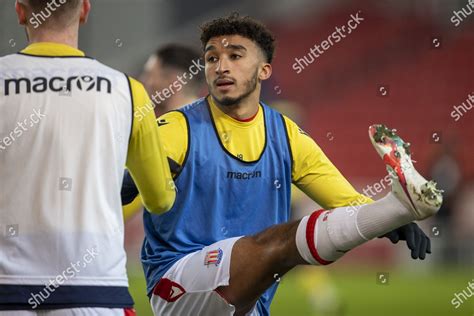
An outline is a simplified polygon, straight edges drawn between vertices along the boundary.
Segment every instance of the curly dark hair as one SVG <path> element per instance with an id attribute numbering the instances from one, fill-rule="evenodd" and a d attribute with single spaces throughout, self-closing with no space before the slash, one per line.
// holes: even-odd
<path id="1" fill-rule="evenodd" d="M 268 63 L 272 62 L 274 56 L 275 46 L 275 37 L 265 25 L 258 21 L 248 16 L 241 16 L 235 12 L 226 17 L 221 17 L 205 23 L 201 27 L 201 35 L 200 39 L 202 44 L 203 50 L 210 39 L 214 37 L 226 35 L 239 35 L 249 39 L 256 43 L 261 48 L 265 55 Z"/>

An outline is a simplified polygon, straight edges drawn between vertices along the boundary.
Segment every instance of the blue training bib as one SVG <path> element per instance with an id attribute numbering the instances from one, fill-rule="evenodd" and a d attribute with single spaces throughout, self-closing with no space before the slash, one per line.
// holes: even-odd
<path id="1" fill-rule="evenodd" d="M 283 116 L 279 113 L 262 103 L 265 123 L 265 145 L 259 159 L 253 162 L 245 162 L 234 156 L 225 149 L 217 132 L 207 100 L 203 98 L 180 109 L 186 118 L 188 126 L 188 151 L 180 173 L 175 180 L 177 196 L 173 209 L 162 215 L 154 215 L 144 211 L 145 240 L 142 249 L 142 261 L 147 281 L 148 293 L 171 266 L 182 257 L 220 240 L 238 236 L 256 234 L 273 225 L 289 221 L 290 211 L 292 173 L 292 159 L 286 127 Z M 263 294 L 257 305 L 261 315 L 269 315 L 269 306 L 276 289 L 276 283 Z M 227 135 L 221 135 L 225 142 Z"/>

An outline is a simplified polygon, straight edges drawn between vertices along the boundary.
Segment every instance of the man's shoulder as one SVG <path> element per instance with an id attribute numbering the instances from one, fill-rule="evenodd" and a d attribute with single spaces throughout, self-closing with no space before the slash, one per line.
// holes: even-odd
<path id="1" fill-rule="evenodd" d="M 288 121 L 288 117 L 287 117 L 281 112 L 280 111 L 269 104 L 261 100 L 259 102 L 264 111 L 267 115 L 271 115 L 279 119 L 284 118 L 286 122 L 287 119 Z"/>
<path id="2" fill-rule="evenodd" d="M 12 53 L 14 54 L 9 54 L 0 56 L 0 61 L 6 60 L 9 59 L 16 57 L 21 56 L 21 55 L 17 53 Z"/>
<path id="3" fill-rule="evenodd" d="M 171 124 L 180 123 L 185 122 L 185 117 L 183 113 L 181 111 L 177 110 L 173 110 L 161 115 L 158 119 L 157 117 L 157 122 L 159 127 L 165 126 Z"/>
<path id="4" fill-rule="evenodd" d="M 43 56 L 39 56 L 31 55 L 20 52 L 16 52 L 16 53 L 7 54 L 7 55 L 0 56 L 0 63 L 1 63 L 6 67 L 10 67 L 8 68 L 14 67 L 18 65 L 20 65 L 24 66 L 25 62 L 26 61 L 27 61 L 32 57 L 45 57 Z"/>
<path id="5" fill-rule="evenodd" d="M 271 115 L 276 118 L 281 120 L 281 118 L 286 126 L 287 130 L 290 130 L 299 129 L 298 125 L 291 119 L 286 115 L 284 114 L 267 103 L 266 103 L 261 100 L 260 99 L 260 104 L 267 115 Z"/>
<path id="6" fill-rule="evenodd" d="M 182 107 L 176 110 L 176 111 L 180 112 L 184 114 L 193 112 L 200 111 L 206 108 L 207 108 L 207 101 L 205 97 L 198 99 L 193 102 Z"/>

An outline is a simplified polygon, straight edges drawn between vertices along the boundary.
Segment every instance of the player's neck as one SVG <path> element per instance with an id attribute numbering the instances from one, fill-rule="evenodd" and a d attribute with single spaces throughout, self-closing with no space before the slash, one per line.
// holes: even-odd
<path id="1" fill-rule="evenodd" d="M 30 44 L 35 43 L 44 42 L 48 42 L 62 44 L 67 45 L 74 48 L 78 49 L 78 29 L 72 27 L 67 29 L 59 31 L 47 30 L 36 30 L 33 32 L 28 32 Z"/>

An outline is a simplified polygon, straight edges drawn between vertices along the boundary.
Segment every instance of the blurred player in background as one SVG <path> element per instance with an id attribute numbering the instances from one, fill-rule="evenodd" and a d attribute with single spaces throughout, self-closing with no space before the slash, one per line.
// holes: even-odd
<path id="1" fill-rule="evenodd" d="M 260 101 L 261 83 L 271 76 L 274 51 L 274 37 L 264 25 L 252 19 L 233 15 L 208 22 L 202 28 L 201 38 L 205 60 L 205 75 L 210 95 L 179 110 L 167 113 L 160 118 L 160 130 L 166 151 L 171 162 L 177 188 L 177 199 L 171 211 L 159 216 L 143 213 L 146 236 L 142 251 L 142 259 L 154 315 L 268 315 L 279 278 L 296 266 L 301 264 L 326 265 L 338 260 L 345 253 L 371 239 L 386 234 L 394 242 L 405 238 L 414 258 L 424 259 L 431 242 L 413 221 L 429 217 L 439 209 L 442 197 L 433 184 L 420 176 L 412 165 L 408 146 L 392 131 L 380 125 L 370 127 L 370 139 L 387 166 L 393 181 L 392 193 L 375 202 L 357 192 L 340 173 L 311 138 L 292 121 Z M 317 211 L 294 222 L 289 222 L 292 183 L 325 209 Z"/>
<path id="2" fill-rule="evenodd" d="M 182 106 L 190 103 L 197 99 L 203 88 L 204 78 L 204 72 L 202 58 L 200 52 L 191 47 L 179 44 L 169 44 L 159 48 L 154 54 L 150 56 L 144 67 L 144 71 L 140 78 L 144 85 L 149 95 L 153 100 L 155 107 L 155 113 L 157 117 L 169 111 L 177 109 Z M 166 89 L 174 91 L 168 97 L 164 96 Z M 163 96 L 159 95 L 160 91 Z"/>
<path id="3" fill-rule="evenodd" d="M 161 47 L 152 55 L 149 58 L 144 67 L 143 73 L 141 74 L 140 79 L 144 85 L 150 97 L 155 96 L 153 103 L 154 111 L 157 117 L 169 111 L 178 109 L 178 108 L 190 103 L 198 98 L 200 93 L 204 88 L 204 76 L 203 69 L 198 68 L 202 63 L 202 55 L 193 48 L 185 45 L 177 44 L 169 44 Z M 142 209 L 142 204 L 139 196 L 132 202 L 124 207 L 124 216 L 126 220 L 131 217 Z M 177 86 L 167 99 L 164 97 L 165 91 Z M 158 122 L 158 125 L 163 123 Z"/>
<path id="4" fill-rule="evenodd" d="M 133 315 L 133 301 L 128 291 L 120 194 L 124 166 L 127 166 L 141 193 L 148 210 L 157 215 L 171 208 L 175 198 L 175 191 L 170 184 L 171 176 L 161 143 L 153 111 L 138 120 L 132 112 L 145 107 L 150 101 L 143 86 L 133 79 L 87 56 L 78 49 L 78 35 L 79 25 L 86 22 L 91 6 L 89 0 L 48 1 L 44 0 L 17 0 L 16 7 L 19 23 L 25 26 L 30 45 L 19 53 L 0 58 L 0 118 L 0 176 L 2 187 L 0 198 L 0 220 L 2 232 L 0 236 L 0 315 Z"/>

